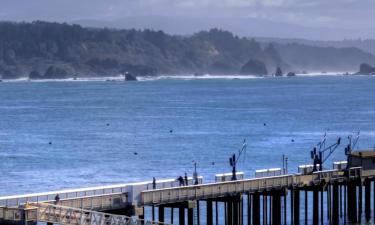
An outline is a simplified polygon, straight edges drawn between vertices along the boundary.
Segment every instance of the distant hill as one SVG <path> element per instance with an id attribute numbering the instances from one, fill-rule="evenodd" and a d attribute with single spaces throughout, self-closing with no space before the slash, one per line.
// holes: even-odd
<path id="1" fill-rule="evenodd" d="M 254 39 L 262 44 L 266 44 L 267 45 L 270 43 L 289 44 L 293 44 L 293 43 L 312 46 L 323 47 L 348 48 L 354 47 L 364 51 L 372 54 L 375 55 L 375 39 L 347 39 L 339 41 L 331 41 L 313 40 L 293 38 L 275 38 L 259 37 L 255 37 L 257 38 L 252 38 Z"/>
<path id="2" fill-rule="evenodd" d="M 359 65 L 362 63 L 366 63 L 373 64 L 375 59 L 373 55 L 369 53 L 363 51 L 357 48 L 352 47 L 348 48 L 320 47 L 301 44 L 278 44 L 272 43 L 280 54 L 281 58 L 290 64 L 292 68 L 299 71 L 316 72 L 328 71 L 341 72 L 353 72 L 358 71 Z"/>
<path id="3" fill-rule="evenodd" d="M 305 46 L 286 46 L 278 44 L 267 44 L 263 46 L 258 42 L 252 39 L 238 37 L 229 32 L 216 29 L 201 32 L 188 36 L 169 35 L 161 31 L 143 30 L 129 30 L 86 28 L 76 25 L 43 22 L 39 21 L 31 23 L 18 23 L 4 22 L 0 23 L 0 74 L 3 79 L 30 76 L 34 79 L 99 76 L 112 76 L 127 72 L 138 76 L 164 74 L 200 74 L 204 73 L 219 74 L 259 74 L 264 72 L 273 73 L 279 67 L 286 72 L 297 69 L 318 70 L 345 70 L 350 69 L 357 70 L 360 63 L 375 64 L 375 56 L 355 48 L 342 49 Z M 250 66 L 257 64 L 257 68 Z"/>

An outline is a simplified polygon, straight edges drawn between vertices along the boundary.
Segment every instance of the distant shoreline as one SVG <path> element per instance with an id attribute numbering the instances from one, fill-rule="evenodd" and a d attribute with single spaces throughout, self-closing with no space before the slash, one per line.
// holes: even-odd
<path id="1" fill-rule="evenodd" d="M 241 80 L 256 79 L 289 78 L 293 78 L 285 76 L 281 77 L 277 77 L 270 75 L 266 76 L 248 75 L 214 75 L 210 74 L 200 75 L 186 74 L 188 75 L 170 75 L 148 76 L 141 76 L 137 77 L 138 81 L 145 81 L 168 80 L 212 80 L 216 79 L 227 80 Z M 124 76 L 108 76 L 106 77 L 86 77 L 76 78 L 54 79 L 30 79 L 26 77 L 15 79 L 4 79 L 0 81 L 4 82 L 129 82 L 124 80 Z M 345 72 L 328 72 L 326 73 L 316 73 L 296 74 L 295 78 L 296 77 L 309 77 L 348 76 L 354 77 L 361 76 L 373 76 L 371 75 L 360 75 L 352 73 L 346 75 Z"/>

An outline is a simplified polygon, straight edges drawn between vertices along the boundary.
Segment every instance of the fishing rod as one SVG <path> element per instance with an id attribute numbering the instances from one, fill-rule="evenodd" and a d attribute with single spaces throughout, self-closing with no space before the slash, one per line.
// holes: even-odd
<path id="1" fill-rule="evenodd" d="M 236 173 L 236 166 L 238 162 L 242 155 L 243 153 L 244 155 L 246 154 L 247 144 L 246 139 L 244 139 L 242 146 L 238 153 L 237 158 L 235 153 L 232 154 L 232 155 L 229 159 L 230 166 L 232 167 L 232 176 L 231 180 L 237 180 Z"/>

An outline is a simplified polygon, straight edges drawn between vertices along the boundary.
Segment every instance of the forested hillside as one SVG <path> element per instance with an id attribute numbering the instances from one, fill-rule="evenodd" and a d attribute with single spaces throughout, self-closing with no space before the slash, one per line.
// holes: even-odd
<path id="1" fill-rule="evenodd" d="M 113 76 L 127 71 L 136 75 L 179 74 L 201 74 L 205 73 L 216 74 L 251 74 L 262 75 L 273 73 L 278 66 L 287 71 L 295 69 L 301 69 L 305 64 L 298 62 L 298 57 L 291 57 L 288 48 L 282 48 L 271 44 L 264 47 L 254 40 L 235 36 L 229 32 L 214 29 L 197 33 L 190 36 L 175 36 L 166 34 L 161 31 L 141 30 L 124 30 L 84 28 L 78 25 L 41 22 L 19 23 L 4 22 L 0 23 L 0 74 L 3 79 L 10 79 L 19 77 L 30 76 L 35 79 L 98 76 Z M 344 53 L 353 56 L 352 58 L 339 57 L 343 52 L 339 49 L 331 48 L 318 48 L 312 47 L 311 51 L 301 53 L 313 58 L 322 54 L 331 53 L 329 59 L 335 69 L 359 68 L 359 61 L 369 63 L 375 63 L 375 57 L 356 49 L 347 49 Z M 320 58 L 307 68 L 319 70 L 321 65 L 327 65 L 327 59 Z M 254 64 L 261 66 L 255 67 L 248 66 Z M 359 60 L 351 61 L 354 57 Z"/>

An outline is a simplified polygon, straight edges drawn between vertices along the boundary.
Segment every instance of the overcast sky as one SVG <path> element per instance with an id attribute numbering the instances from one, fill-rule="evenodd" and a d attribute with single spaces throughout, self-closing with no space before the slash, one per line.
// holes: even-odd
<path id="1" fill-rule="evenodd" d="M 240 33 L 240 35 L 267 36 L 318 38 L 325 39 L 364 38 L 375 38 L 375 25 L 373 17 L 375 13 L 375 0 L 0 0 L 0 20 L 6 20 L 25 21 L 40 20 L 72 22 L 79 22 L 85 24 L 95 25 L 95 22 L 105 22 L 107 26 L 124 27 L 146 27 L 158 29 L 165 29 L 169 32 L 180 33 L 189 33 L 212 26 L 222 27 Z"/>

